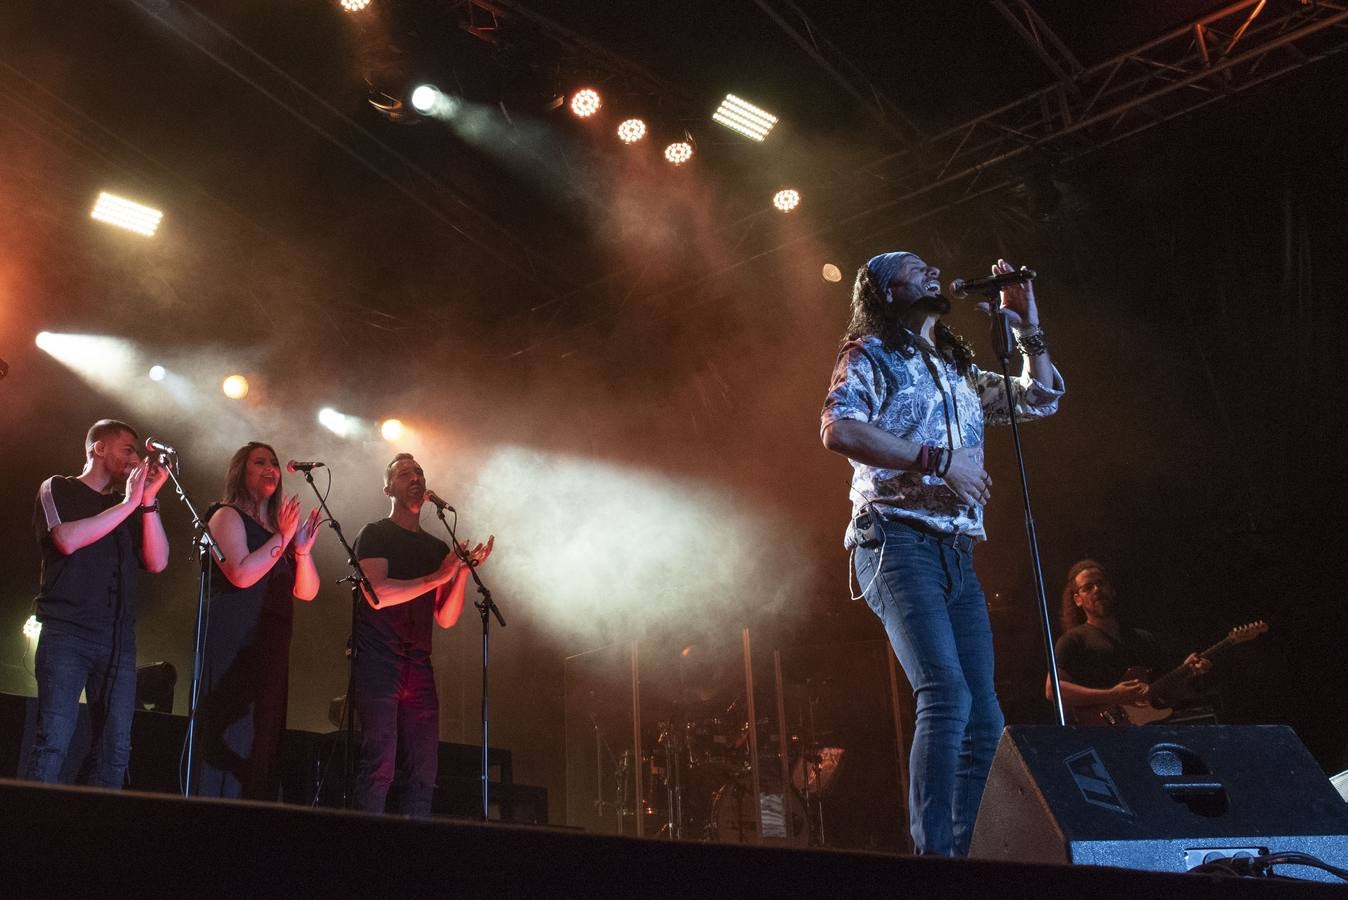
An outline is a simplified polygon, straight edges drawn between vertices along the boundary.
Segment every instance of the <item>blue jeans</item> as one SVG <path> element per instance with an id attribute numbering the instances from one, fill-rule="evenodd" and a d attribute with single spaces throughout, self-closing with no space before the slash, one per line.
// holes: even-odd
<path id="1" fill-rule="evenodd" d="M 370 812 L 385 812 L 387 796 L 397 771 L 401 774 L 397 813 L 417 817 L 430 817 L 438 764 L 438 698 L 430 660 L 419 661 L 360 647 L 355 666 L 354 680 L 355 708 L 362 730 L 359 750 L 355 797 L 356 808 Z"/>
<path id="2" fill-rule="evenodd" d="M 42 630 L 36 654 L 35 671 L 38 689 L 38 707 L 34 741 L 25 778 L 48 783 L 59 783 L 69 745 L 77 723 L 80 693 L 85 691 L 90 718 L 92 739 L 90 754 L 80 767 L 79 782 L 109 788 L 123 788 L 129 760 L 136 688 L 136 658 L 134 642 L 129 636 L 104 643 L 90 640 L 49 627 Z"/>
<path id="3" fill-rule="evenodd" d="M 910 762 L 909 817 L 916 852 L 950 856 L 966 856 L 990 765 L 1005 721 L 995 693 L 992 635 L 984 596 L 972 566 L 972 540 L 967 537 L 937 536 L 896 521 L 885 521 L 883 548 L 856 548 L 855 570 L 870 609 L 879 617 L 916 696 L 916 718 Z"/>

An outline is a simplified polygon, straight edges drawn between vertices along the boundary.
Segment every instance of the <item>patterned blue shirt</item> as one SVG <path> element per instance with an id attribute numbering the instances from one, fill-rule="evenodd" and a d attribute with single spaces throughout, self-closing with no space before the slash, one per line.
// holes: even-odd
<path id="1" fill-rule="evenodd" d="M 912 357 L 885 348 L 879 337 L 867 336 L 842 346 L 821 415 L 821 431 L 836 420 L 850 419 L 870 423 L 899 438 L 944 448 L 977 447 L 980 455 L 984 440 L 984 422 L 1009 423 L 1002 375 L 970 367 L 968 374 L 962 377 L 954 365 L 922 343 Z M 851 481 L 853 518 L 869 503 L 885 518 L 907 519 L 928 530 L 985 539 L 982 506 L 963 504 L 941 478 L 908 470 L 879 468 L 849 460 L 854 472 Z M 1020 376 L 1010 381 L 1018 418 L 1038 418 L 1053 414 L 1064 391 L 1063 380 L 1055 367 L 1053 388 L 1042 386 L 1029 375 L 1028 363 Z M 844 544 L 849 548 L 856 543 L 849 523 Z"/>

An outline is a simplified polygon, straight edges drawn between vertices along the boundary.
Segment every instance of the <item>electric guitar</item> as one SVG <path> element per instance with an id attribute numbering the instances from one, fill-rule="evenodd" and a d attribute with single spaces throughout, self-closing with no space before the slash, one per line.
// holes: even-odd
<path id="1" fill-rule="evenodd" d="M 1174 712 L 1168 704 L 1168 698 L 1185 682 L 1195 674 L 1189 666 L 1182 664 L 1151 682 L 1147 700 L 1141 705 L 1106 704 L 1077 706 L 1068 710 L 1073 723 L 1083 725 L 1144 725 L 1164 720 Z M 1200 657 L 1210 660 L 1231 647 L 1251 640 L 1268 631 L 1268 625 L 1261 620 L 1231 629 L 1222 640 L 1199 653 Z M 1122 680 L 1136 679 L 1146 681 L 1150 671 L 1140 667 L 1129 668 Z"/>

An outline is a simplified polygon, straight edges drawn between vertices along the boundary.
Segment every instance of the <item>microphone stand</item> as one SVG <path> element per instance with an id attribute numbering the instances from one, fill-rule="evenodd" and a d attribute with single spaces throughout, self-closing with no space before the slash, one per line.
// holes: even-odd
<path id="1" fill-rule="evenodd" d="M 176 455 L 160 451 L 156 463 L 164 468 L 173 484 L 176 494 L 187 508 L 193 520 L 193 526 L 198 535 L 194 542 L 198 548 L 199 564 L 197 616 L 195 626 L 193 667 L 189 698 L 188 722 L 186 738 L 186 771 L 183 783 L 183 796 L 191 796 L 195 758 L 195 739 L 199 694 L 205 646 L 207 607 L 209 601 L 210 561 L 212 557 L 219 563 L 225 560 L 224 553 L 178 478 L 178 459 Z"/>
<path id="2" fill-rule="evenodd" d="M 1044 644 L 1055 715 L 1059 726 L 1065 726 L 1066 720 L 1051 629 L 1051 622 L 1035 524 L 1033 516 L 1024 455 L 1010 382 L 1009 363 L 1014 351 L 1014 343 L 1006 311 L 1000 307 L 998 285 L 988 285 L 983 292 L 991 309 L 993 350 L 1000 362 L 1003 376 L 1003 384 L 1021 484 L 1028 546 L 1040 614 L 1041 634 Z"/>
<path id="3" fill-rule="evenodd" d="M 377 606 L 378 598 L 351 546 L 345 537 L 339 521 L 331 514 L 324 496 L 317 488 L 310 468 L 304 468 L 303 475 L 318 500 L 323 517 L 336 534 L 341 545 L 346 554 L 351 571 L 349 575 L 336 581 L 337 584 L 350 583 L 352 601 L 351 614 L 351 629 L 349 633 L 349 662 L 347 688 L 343 706 L 346 725 L 344 740 L 343 781 L 343 808 L 351 808 L 354 798 L 354 770 L 355 748 L 354 713 L 354 674 L 358 650 L 355 640 L 356 621 L 363 588 Z"/>
<path id="4" fill-rule="evenodd" d="M 481 597 L 474 605 L 479 612 L 482 624 L 482 688 L 481 711 L 481 762 L 482 820 L 487 821 L 489 808 L 488 751 L 488 674 L 490 635 L 490 619 L 493 615 L 503 629 L 507 624 L 493 600 L 490 591 L 481 580 L 466 553 L 460 546 L 453 528 L 445 518 L 445 509 L 436 504 L 436 514 L 450 535 L 452 550 L 467 567 Z M 445 507 L 453 511 L 454 507 Z"/>

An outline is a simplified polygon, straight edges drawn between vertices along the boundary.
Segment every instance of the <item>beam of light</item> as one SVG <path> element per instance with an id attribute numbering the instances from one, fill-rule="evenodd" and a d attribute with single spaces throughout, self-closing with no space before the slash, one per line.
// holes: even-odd
<path id="1" fill-rule="evenodd" d="M 762 142 L 778 121 L 777 117 L 732 94 L 727 94 L 724 100 L 712 117 L 713 121 L 756 141 Z"/>
<path id="2" fill-rule="evenodd" d="M 163 212 L 105 192 L 101 192 L 91 213 L 93 219 L 117 226 L 147 236 L 154 236 L 163 216 Z"/>
<path id="3" fill-rule="evenodd" d="M 842 279 L 842 273 L 838 266 L 831 263 L 826 263 L 822 268 L 821 275 L 824 280 L 831 283 L 839 283 Z"/>
<path id="4" fill-rule="evenodd" d="M 684 141 L 670 143 L 665 149 L 664 154 L 666 160 L 676 166 L 680 166 L 689 161 L 693 156 L 694 151 L 691 143 Z"/>
<path id="5" fill-rule="evenodd" d="M 149 368 L 148 377 L 153 381 L 158 382 L 162 382 L 167 375 L 167 371 L 164 366 L 155 364 Z"/>
<path id="6" fill-rule="evenodd" d="M 392 442 L 398 441 L 403 437 L 404 431 L 403 423 L 399 419 L 391 418 L 382 422 L 380 429 L 381 436 L 387 441 Z"/>
<path id="7" fill-rule="evenodd" d="M 346 437 L 355 433 L 359 425 L 359 420 L 354 417 L 348 416 L 330 407 L 324 407 L 317 413 L 317 420 L 321 425 L 339 436 Z"/>
<path id="8" fill-rule="evenodd" d="M 446 94 L 433 85 L 423 84 L 415 88 L 410 95 L 410 103 L 416 111 L 423 115 L 448 121 L 453 117 L 460 104 L 458 100 Z"/>
<path id="9" fill-rule="evenodd" d="M 529 618 L 569 641 L 569 647 L 582 651 L 610 639 L 678 633 L 684 643 L 739 627 L 750 615 L 786 616 L 809 607 L 803 595 L 814 577 L 802 530 L 734 489 L 597 460 L 567 456 L 505 445 L 472 465 L 473 482 L 466 486 L 443 481 L 443 489 L 463 496 L 461 539 L 484 540 L 490 532 L 496 534 L 495 555 L 486 563 L 501 592 L 529 606 Z"/>
<path id="10" fill-rule="evenodd" d="M 36 619 L 36 615 L 34 614 L 28 617 L 22 628 L 22 632 L 25 638 L 32 640 L 37 639 L 40 635 L 42 628 L 41 623 Z"/>
<path id="11" fill-rule="evenodd" d="M 799 206 L 801 199 L 799 192 L 793 189 L 785 189 L 777 192 L 773 197 L 772 201 L 775 208 L 782 212 L 790 212 L 794 210 Z"/>
<path id="12" fill-rule="evenodd" d="M 644 121 L 638 118 L 633 118 L 624 121 L 618 126 L 617 133 L 619 138 L 625 143 L 631 144 L 642 140 L 646 136 L 647 127 Z"/>
<path id="13" fill-rule="evenodd" d="M 234 374 L 225 378 L 221 385 L 222 391 L 227 398 L 234 400 L 238 400 L 246 397 L 250 389 L 249 382 L 245 376 L 238 374 Z"/>
<path id="14" fill-rule="evenodd" d="M 37 346 L 92 385 L 102 388 L 124 388 L 147 371 L 144 362 L 132 343 L 124 339 L 105 336 L 61 333 L 42 331 L 36 337 Z"/>
<path id="15" fill-rule="evenodd" d="M 340 0 L 340 6 L 345 12 L 352 13 L 363 11 L 370 5 L 371 0 Z"/>
<path id="16" fill-rule="evenodd" d="M 570 111 L 579 118 L 588 118 L 596 114 L 602 105 L 602 101 L 598 92 L 590 88 L 584 88 L 574 94 L 570 102 Z"/>

